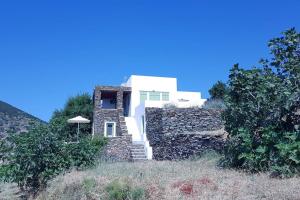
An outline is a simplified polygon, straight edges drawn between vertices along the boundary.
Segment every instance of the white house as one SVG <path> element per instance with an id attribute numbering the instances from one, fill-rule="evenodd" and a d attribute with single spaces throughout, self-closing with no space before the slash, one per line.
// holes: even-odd
<path id="1" fill-rule="evenodd" d="M 197 92 L 177 91 L 177 79 L 175 78 L 166 77 L 144 76 L 132 75 L 126 83 L 122 84 L 122 86 L 131 87 L 131 97 L 128 117 L 125 117 L 126 123 L 128 129 L 128 133 L 132 135 L 132 139 L 134 143 L 144 143 L 147 153 L 147 158 L 150 159 L 152 158 L 151 148 L 145 134 L 146 127 L 145 118 L 145 107 L 161 107 L 169 105 L 173 105 L 179 107 L 183 107 L 202 106 L 206 100 L 201 98 L 201 92 Z"/>
<path id="2" fill-rule="evenodd" d="M 118 135 L 117 131 L 118 123 L 121 131 L 127 129 L 129 135 L 132 135 L 132 142 L 135 144 L 140 144 L 144 146 L 147 159 L 152 159 L 152 149 L 149 144 L 145 131 L 146 131 L 145 108 L 148 107 L 162 107 L 166 106 L 187 107 L 202 106 L 206 100 L 201 98 L 201 93 L 197 92 L 177 91 L 177 78 L 164 77 L 146 76 L 132 75 L 128 80 L 119 87 L 101 86 L 95 88 L 94 97 L 96 111 L 94 114 L 94 129 L 98 132 L 104 131 L 104 136 L 110 137 L 114 137 Z M 122 124 L 126 122 L 126 129 Z M 113 117 L 119 115 L 118 119 Z M 99 112 L 96 109 L 100 107 Z M 122 110 L 121 114 L 119 110 L 117 109 Z M 121 121 L 125 118 L 124 122 Z M 97 115 L 99 120 L 97 121 Z"/>

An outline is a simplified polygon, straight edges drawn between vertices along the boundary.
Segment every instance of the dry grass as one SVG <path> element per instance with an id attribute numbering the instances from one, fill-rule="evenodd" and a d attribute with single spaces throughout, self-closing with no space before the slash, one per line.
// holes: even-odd
<path id="1" fill-rule="evenodd" d="M 0 200 L 16 200 L 20 198 L 20 195 L 19 190 L 16 184 L 8 183 L 4 183 L 0 182 Z"/>
<path id="2" fill-rule="evenodd" d="M 179 199 L 218 199 L 222 200 L 231 199 L 243 199 L 247 200 L 256 199 L 294 199 L 292 200 L 300 199 L 300 178 L 282 179 L 270 179 L 267 174 L 260 174 L 250 175 L 245 173 L 232 170 L 223 170 L 216 167 L 217 158 L 207 156 L 195 161 L 180 161 L 176 162 L 164 161 L 154 161 L 134 163 L 106 163 L 100 164 L 97 168 L 81 172 L 79 171 L 74 171 L 58 177 L 51 182 L 47 190 L 38 197 L 39 200 L 80 199 L 107 199 L 108 197 L 104 188 L 110 183 L 115 180 L 119 180 L 127 182 L 134 187 L 140 187 L 144 189 L 146 199 L 151 199 L 155 200 L 164 199 L 168 200 Z"/>

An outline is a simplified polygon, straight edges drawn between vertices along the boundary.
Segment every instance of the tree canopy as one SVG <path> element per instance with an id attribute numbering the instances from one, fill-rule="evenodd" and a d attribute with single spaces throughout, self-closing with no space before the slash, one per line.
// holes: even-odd
<path id="1" fill-rule="evenodd" d="M 225 160 L 232 166 L 245 168 L 253 171 L 266 170 L 272 170 L 282 174 L 291 174 L 300 172 L 300 138 L 299 127 L 300 71 L 300 34 L 293 28 L 284 32 L 282 37 L 271 39 L 268 45 L 272 56 L 270 60 L 264 59 L 260 61 L 263 67 L 246 70 L 242 68 L 236 63 L 230 71 L 228 89 L 228 93 L 225 98 L 226 110 L 224 114 L 225 124 L 226 129 L 229 133 L 229 140 L 226 151 Z"/>
<path id="2" fill-rule="evenodd" d="M 69 98 L 67 101 L 63 109 L 59 110 L 56 110 L 50 120 L 50 125 L 52 132 L 54 132 L 58 134 L 60 138 L 63 138 L 67 140 L 72 140 L 76 136 L 77 128 L 76 124 L 71 124 L 67 123 L 67 120 L 76 116 L 80 115 L 83 117 L 87 118 L 92 121 L 91 122 L 90 124 L 84 124 L 80 125 L 80 135 L 82 136 L 87 135 L 92 133 L 93 108 L 93 102 L 92 98 L 89 94 L 85 93 Z"/>
<path id="3" fill-rule="evenodd" d="M 220 81 L 216 82 L 218 83 L 215 83 L 209 91 L 209 93 L 211 97 L 211 99 L 214 99 L 223 100 L 227 91 L 227 87 L 226 84 Z"/>

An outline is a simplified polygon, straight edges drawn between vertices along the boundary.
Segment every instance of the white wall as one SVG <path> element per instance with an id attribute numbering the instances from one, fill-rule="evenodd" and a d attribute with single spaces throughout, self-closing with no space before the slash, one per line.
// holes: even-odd
<path id="1" fill-rule="evenodd" d="M 131 95 L 130 114 L 131 116 L 135 116 L 136 109 L 140 104 L 140 91 L 154 91 L 165 92 L 169 92 L 170 97 L 169 95 L 170 100 L 175 99 L 176 99 L 177 89 L 177 79 L 175 78 L 162 77 L 148 76 L 142 76 L 132 75 L 124 86 L 131 87 L 132 89 Z"/>
<path id="2" fill-rule="evenodd" d="M 192 92 L 178 91 L 177 94 L 177 99 L 183 99 L 190 100 L 201 99 L 201 93 L 199 92 Z"/>
<path id="3" fill-rule="evenodd" d="M 140 142 L 144 143 L 145 149 L 147 153 L 147 158 L 150 159 L 152 158 L 152 150 L 147 139 L 146 134 L 143 133 L 142 128 L 142 116 L 145 115 L 145 107 L 163 107 L 165 104 L 170 103 L 175 105 L 179 107 L 183 107 L 200 106 L 205 102 L 205 99 L 201 99 L 201 92 L 189 92 L 177 91 L 177 79 L 175 78 L 162 77 L 148 76 L 142 76 L 132 75 L 127 82 L 121 85 L 124 86 L 131 87 L 131 97 L 129 111 L 129 115 L 126 119 L 126 123 L 128 128 L 129 133 L 133 135 L 133 142 Z M 146 91 L 169 92 L 169 101 L 153 101 L 147 100 L 144 102 L 140 102 L 140 91 Z M 182 99 L 187 101 L 179 101 Z M 135 127 L 133 123 L 135 123 Z"/>

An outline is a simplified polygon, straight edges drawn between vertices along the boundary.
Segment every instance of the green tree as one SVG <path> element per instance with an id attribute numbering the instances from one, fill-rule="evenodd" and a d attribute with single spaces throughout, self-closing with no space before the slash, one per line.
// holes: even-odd
<path id="1" fill-rule="evenodd" d="M 227 87 L 226 84 L 220 81 L 216 82 L 218 83 L 215 83 L 209 91 L 209 93 L 211 97 L 211 99 L 218 99 L 223 100 L 225 96 L 227 91 Z"/>
<path id="2" fill-rule="evenodd" d="M 30 192 L 35 192 L 40 188 L 44 186 L 49 179 L 58 174 L 64 169 L 69 167 L 69 163 L 64 148 L 62 141 L 58 140 L 55 134 L 51 133 L 49 129 L 46 125 L 36 125 L 28 133 L 14 134 L 9 135 L 6 140 L 2 140 L 1 151 L 3 155 L 2 159 L 3 163 L 1 166 L 2 172 L 2 178 L 7 181 L 11 181 L 17 183 L 22 190 L 30 190 Z"/>
<path id="3" fill-rule="evenodd" d="M 64 109 L 60 111 L 56 111 L 53 116 L 49 125 L 45 124 L 33 126 L 28 132 L 19 134 L 10 134 L 7 138 L 0 140 L 0 157 L 1 161 L 0 170 L 0 180 L 9 181 L 17 183 L 21 189 L 34 193 L 45 187 L 48 180 L 60 173 L 71 168 L 84 168 L 94 165 L 97 161 L 101 149 L 106 143 L 105 138 L 91 138 L 91 125 L 82 128 L 83 133 L 78 143 L 66 143 L 65 140 L 71 134 L 76 132 L 76 127 L 67 124 L 67 119 L 77 115 L 81 115 L 85 117 L 92 118 L 92 101 L 90 95 L 84 94 L 69 99 Z"/>
<path id="4" fill-rule="evenodd" d="M 75 124 L 71 124 L 67 123 L 67 120 L 71 118 L 75 117 L 79 115 L 83 117 L 87 118 L 91 120 L 91 124 L 84 124 L 80 125 L 80 136 L 83 136 L 91 134 L 92 130 L 93 108 L 93 101 L 90 95 L 86 93 L 79 95 L 69 98 L 67 102 L 62 110 L 56 110 L 50 120 L 50 125 L 52 132 L 56 133 L 59 135 L 60 139 L 71 140 L 75 138 L 76 136 L 77 129 L 77 125 Z"/>
<path id="5" fill-rule="evenodd" d="M 47 182 L 55 176 L 64 171 L 71 168 L 78 168 L 80 169 L 92 166 L 96 163 L 102 147 L 106 144 L 106 140 L 103 138 L 95 138 L 87 137 L 81 138 L 78 143 L 66 143 L 62 140 L 59 139 L 57 134 L 52 133 L 47 125 L 36 125 L 26 133 L 16 134 L 10 134 L 5 140 L 1 140 L 0 148 L 2 164 L 0 166 L 0 180 L 17 183 L 21 190 L 30 192 L 34 194 L 46 186 Z"/>
<path id="6" fill-rule="evenodd" d="M 300 34 L 293 28 L 283 33 L 283 37 L 281 37 L 270 40 L 269 47 L 273 56 L 269 62 L 267 59 L 261 61 L 263 67 L 246 70 L 236 65 L 231 69 L 229 78 L 228 93 L 225 98 L 226 110 L 224 114 L 225 126 L 229 134 L 229 139 L 225 151 L 225 163 L 234 167 L 240 167 L 248 169 L 252 171 L 271 170 L 281 173 L 287 174 L 300 173 L 300 149 L 299 116 L 297 113 L 300 108 L 300 40 Z"/>

